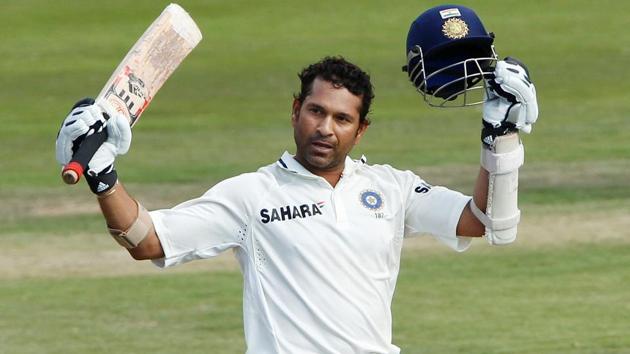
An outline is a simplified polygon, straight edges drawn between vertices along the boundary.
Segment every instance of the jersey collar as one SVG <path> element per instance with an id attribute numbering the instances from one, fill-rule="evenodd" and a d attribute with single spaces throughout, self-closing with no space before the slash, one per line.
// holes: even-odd
<path id="1" fill-rule="evenodd" d="M 294 157 L 294 155 L 289 153 L 286 150 L 276 164 L 281 168 L 288 171 L 299 175 L 311 177 L 322 178 L 314 174 L 309 171 L 298 162 Z M 361 166 L 365 164 L 367 160 L 363 154 L 359 160 L 354 160 L 347 156 L 345 162 L 344 170 L 342 174 L 343 177 L 347 177 L 351 175 Z"/>

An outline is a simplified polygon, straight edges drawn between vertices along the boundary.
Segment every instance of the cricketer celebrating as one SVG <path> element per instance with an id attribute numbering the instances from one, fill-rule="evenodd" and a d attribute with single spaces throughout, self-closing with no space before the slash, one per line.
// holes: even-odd
<path id="1" fill-rule="evenodd" d="M 158 267 L 168 267 L 194 260 L 209 258 L 233 248 L 244 278 L 244 329 L 249 353 L 335 353 L 401 353 L 392 342 L 391 304 L 399 270 L 403 237 L 429 233 L 456 251 L 466 250 L 472 237 L 485 236 L 492 245 L 514 242 L 520 215 L 517 205 L 518 168 L 523 164 L 523 149 L 517 131 L 529 132 L 538 115 L 535 89 L 524 66 L 515 60 L 498 61 L 492 47 L 493 36 L 488 34 L 473 10 L 455 5 L 435 7 L 420 15 L 412 24 L 407 41 L 407 71 L 413 84 L 431 105 L 446 106 L 462 100 L 461 105 L 468 105 L 475 89 L 484 95 L 481 166 L 472 198 L 440 186 L 431 186 L 412 172 L 398 170 L 388 165 L 368 165 L 364 157 L 354 161 L 348 155 L 369 127 L 368 113 L 374 94 L 368 74 L 341 57 L 327 57 L 300 72 L 301 88 L 293 100 L 291 121 L 296 146 L 295 155 L 285 152 L 277 161 L 252 173 L 246 173 L 220 182 L 198 198 L 171 208 L 149 212 L 125 191 L 113 166 L 115 157 L 127 152 L 132 136 L 127 122 L 103 102 L 80 101 L 64 121 L 57 140 L 58 163 L 67 164 L 80 141 L 103 125 L 109 137 L 90 162 L 85 177 L 97 198 L 111 234 L 136 259 L 151 259 Z"/>

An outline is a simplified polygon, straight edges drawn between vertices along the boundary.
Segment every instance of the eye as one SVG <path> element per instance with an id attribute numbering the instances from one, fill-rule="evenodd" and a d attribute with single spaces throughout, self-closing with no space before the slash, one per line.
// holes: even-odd
<path id="1" fill-rule="evenodd" d="M 340 115 L 337 115 L 336 118 L 339 121 L 345 123 L 351 123 L 352 121 L 351 117 L 348 116 L 344 114 Z"/>
<path id="2" fill-rule="evenodd" d="M 313 106 L 309 108 L 309 111 L 312 113 L 316 114 L 320 114 L 324 111 L 319 107 Z"/>

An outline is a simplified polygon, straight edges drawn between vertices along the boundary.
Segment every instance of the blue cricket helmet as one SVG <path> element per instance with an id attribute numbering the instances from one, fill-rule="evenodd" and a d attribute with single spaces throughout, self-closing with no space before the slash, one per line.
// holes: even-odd
<path id="1" fill-rule="evenodd" d="M 493 47 L 494 35 L 487 32 L 481 21 L 472 9 L 458 5 L 442 5 L 430 9 L 419 15 L 412 23 L 408 33 L 406 46 L 407 64 L 403 69 L 408 73 L 409 79 L 430 105 L 440 107 L 473 105 L 484 102 L 483 94 L 475 101 L 470 99 L 469 93 L 475 91 L 483 93 L 487 87 L 484 79 L 491 78 L 497 58 Z"/>

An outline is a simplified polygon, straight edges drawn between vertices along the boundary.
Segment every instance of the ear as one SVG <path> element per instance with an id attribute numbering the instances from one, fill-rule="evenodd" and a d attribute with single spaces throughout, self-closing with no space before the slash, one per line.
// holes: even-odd
<path id="1" fill-rule="evenodd" d="M 354 140 L 354 145 L 355 145 L 359 144 L 360 140 L 367 130 L 369 126 L 369 124 L 365 122 L 361 122 L 357 131 L 357 133 Z"/>
<path id="2" fill-rule="evenodd" d="M 293 101 L 292 107 L 292 111 L 291 120 L 293 126 L 297 121 L 301 107 L 301 103 L 299 100 L 295 99 Z"/>

